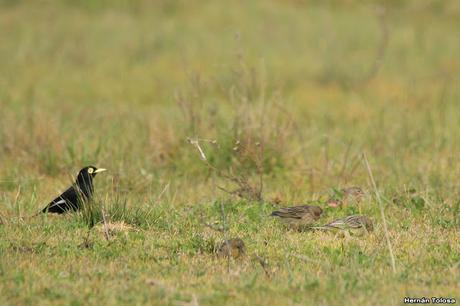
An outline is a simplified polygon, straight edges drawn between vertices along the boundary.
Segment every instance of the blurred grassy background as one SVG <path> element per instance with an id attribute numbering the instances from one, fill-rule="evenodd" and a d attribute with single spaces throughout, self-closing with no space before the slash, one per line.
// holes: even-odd
<path id="1" fill-rule="evenodd" d="M 279 275 L 270 280 L 256 279 L 257 266 L 234 268 L 245 275 L 237 280 L 258 291 L 251 293 L 233 288 L 234 276 L 221 280 L 218 264 L 207 263 L 209 269 L 219 274 L 210 280 L 195 294 L 206 303 L 231 302 L 243 304 L 318 302 L 332 289 L 327 303 L 378 300 L 390 292 L 436 294 L 441 291 L 452 294 L 458 286 L 458 242 L 451 239 L 458 232 L 459 114 L 460 39 L 460 4 L 456 1 L 230 1 L 22 1 L 0 0 L 0 191 L 2 210 L 2 276 L 6 281 L 15 277 L 10 263 L 29 258 L 9 245 L 37 243 L 52 236 L 54 231 L 65 228 L 71 246 L 85 234 L 78 220 L 33 222 L 34 226 L 14 218 L 33 214 L 70 182 L 70 177 L 87 164 L 109 168 L 111 174 L 97 179 L 98 197 L 110 204 L 120 197 L 132 211 L 157 203 L 159 211 L 129 219 L 146 231 L 128 239 L 136 247 L 105 245 L 103 239 L 90 256 L 106 252 L 117 259 L 122 249 L 135 266 L 127 269 L 139 283 L 151 268 L 173 284 L 181 279 L 188 301 L 193 301 L 194 284 L 210 273 L 197 266 L 209 261 L 210 255 L 195 258 L 196 253 L 206 253 L 210 241 L 196 234 L 202 231 L 198 217 L 219 218 L 219 200 L 228 204 L 232 234 L 245 237 L 256 253 L 262 253 L 279 265 Z M 284 228 L 264 219 L 275 202 L 282 206 L 323 197 L 335 188 L 358 184 L 369 192 L 367 172 L 360 158 L 366 151 L 379 186 L 389 204 L 386 208 L 395 244 L 406 246 L 396 253 L 400 268 L 397 280 L 389 276 L 386 248 L 375 241 L 383 237 L 382 228 L 370 241 L 343 245 L 332 238 L 291 235 L 286 238 Z M 216 188 L 216 184 L 234 190 L 234 183 L 206 167 L 186 138 L 216 140 L 216 144 L 201 140 L 208 161 L 222 172 L 247 177 L 252 183 L 263 177 L 263 204 L 235 198 Z M 35 303 L 34 295 L 53 303 L 70 303 L 71 288 L 62 296 L 32 288 L 25 291 L 26 281 L 34 272 L 28 268 L 18 268 L 22 280 L 1 286 L 5 303 Z M 175 254 L 184 252 L 190 255 L 178 264 L 176 256 L 153 268 L 142 253 L 146 244 L 151 253 L 157 237 L 173 244 L 163 247 Z M 285 239 L 290 240 L 299 253 L 326 258 L 325 266 L 290 268 L 284 256 Z M 37 267 L 36 281 L 50 276 L 42 262 L 51 250 L 62 250 L 58 244 L 49 243 L 34 254 Z M 429 239 L 446 241 L 441 254 L 423 253 L 424 243 L 409 244 L 421 232 Z M 330 212 L 330 216 L 360 212 L 379 218 L 376 202 L 369 198 L 368 206 Z M 162 293 L 138 290 L 143 298 L 174 304 L 177 296 L 164 288 Z M 110 295 L 120 284 L 111 283 L 115 272 L 107 267 L 98 281 L 109 282 L 103 291 Z M 336 279 L 329 272 L 341 260 L 352 260 L 346 275 Z M 88 293 L 86 297 L 116 303 L 106 296 Z M 413 188 L 424 203 L 420 206 L 407 190 Z M 370 277 L 374 280 L 365 288 L 353 285 Z M 365 260 L 362 280 L 353 274 Z M 191 279 L 180 271 L 165 273 L 173 269 L 190 269 Z M 402 205 L 391 204 L 393 197 L 403 197 Z M 421 252 L 416 259 L 407 248 L 416 248 Z M 427 271 L 420 281 L 416 265 Z M 143 303 L 134 293 L 127 302 Z M 382 252 L 359 257 L 368 249 Z M 450 276 L 438 281 L 433 276 L 446 273 Z M 314 273 L 314 280 L 305 280 L 307 273 Z M 73 245 L 69 254 L 80 256 Z M 315 243 L 325 243 L 320 250 L 315 250 Z M 58 271 L 64 268 L 59 263 L 52 268 Z M 36 233 L 45 230 L 47 238 Z M 164 196 L 155 201 L 164 188 Z M 274 241 L 267 247 L 266 238 Z M 373 269 L 381 271 L 372 277 Z M 83 282 L 77 288 L 86 290 Z"/>

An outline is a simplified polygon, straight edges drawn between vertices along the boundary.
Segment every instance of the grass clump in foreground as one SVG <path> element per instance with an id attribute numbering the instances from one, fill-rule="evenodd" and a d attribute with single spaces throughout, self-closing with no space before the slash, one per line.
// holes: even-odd
<path id="1" fill-rule="evenodd" d="M 457 89 L 459 42 L 451 38 L 457 36 L 459 14 L 455 0 L 419 6 L 418 0 L 387 4 L 383 11 L 351 1 L 344 3 L 258 1 L 222 3 L 205 1 L 175 4 L 138 1 L 131 3 L 82 0 L 77 2 L 47 1 L 40 4 L 0 2 L 0 65 L 3 75 L 0 85 L 0 206 L 0 304 L 227 304 L 262 305 L 307 304 L 398 304 L 407 296 L 441 296 L 458 298 L 460 264 L 458 178 L 459 169 L 458 118 L 460 93 Z M 374 222 L 374 232 L 361 236 L 325 231 L 295 231 L 267 216 L 276 208 L 309 202 L 318 204 L 325 210 L 319 225 L 352 214 L 368 215 Z M 68 174 L 90 163 L 110 169 L 107 176 L 97 178 L 94 201 L 81 213 L 63 216 L 41 215 L 29 218 L 72 182 Z M 234 260 L 214 254 L 224 240 L 240 237 L 245 243 L 245 256 Z M 346 199 L 341 191 L 350 186 L 362 187 L 364 194 L 360 202 Z M 374 187 L 362 154 L 365 152 L 375 181 Z M 328 206 L 331 195 L 341 201 L 337 207 Z"/>

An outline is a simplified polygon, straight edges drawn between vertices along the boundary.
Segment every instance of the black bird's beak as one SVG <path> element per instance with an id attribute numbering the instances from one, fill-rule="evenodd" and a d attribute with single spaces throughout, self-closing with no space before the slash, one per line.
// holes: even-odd
<path id="1" fill-rule="evenodd" d="M 99 168 L 94 171 L 95 174 L 100 173 L 108 170 L 104 168 Z"/>

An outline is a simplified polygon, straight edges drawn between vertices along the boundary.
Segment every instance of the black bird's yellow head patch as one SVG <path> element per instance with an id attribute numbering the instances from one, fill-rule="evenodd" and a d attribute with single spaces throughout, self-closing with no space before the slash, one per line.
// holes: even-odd
<path id="1" fill-rule="evenodd" d="M 95 166 L 89 166 L 80 170 L 80 171 L 79 175 L 88 176 L 88 175 L 92 177 L 96 176 L 99 173 L 106 171 L 108 169 L 93 167 Z"/>
<path id="2" fill-rule="evenodd" d="M 88 166 L 82 169 L 81 169 L 78 175 L 76 181 L 76 183 L 81 189 L 86 190 L 84 189 L 92 190 L 93 186 L 92 185 L 93 178 L 99 173 L 106 171 L 106 169 L 102 168 L 98 168 L 94 166 Z"/>

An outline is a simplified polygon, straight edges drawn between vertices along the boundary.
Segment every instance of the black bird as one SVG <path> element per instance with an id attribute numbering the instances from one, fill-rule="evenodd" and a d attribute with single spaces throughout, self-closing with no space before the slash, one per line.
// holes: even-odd
<path id="1" fill-rule="evenodd" d="M 59 196 L 47 205 L 41 212 L 44 213 L 54 213 L 61 214 L 65 213 L 69 211 L 76 211 L 82 208 L 82 204 L 90 200 L 92 196 L 94 188 L 93 185 L 93 178 L 99 173 L 107 170 L 99 167 L 99 169 L 93 166 L 89 166 L 80 170 L 75 183 L 65 191 Z"/>

